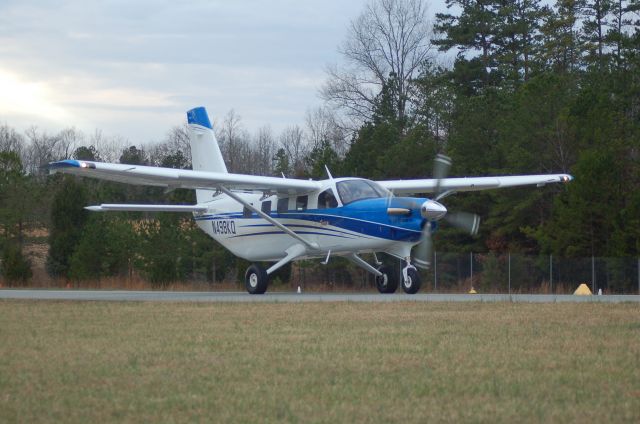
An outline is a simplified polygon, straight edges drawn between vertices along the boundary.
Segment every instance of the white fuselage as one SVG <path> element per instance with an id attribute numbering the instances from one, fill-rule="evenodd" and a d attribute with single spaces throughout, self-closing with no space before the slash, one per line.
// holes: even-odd
<path id="1" fill-rule="evenodd" d="M 322 180 L 322 189 L 302 195 L 273 195 L 266 197 L 261 193 L 249 192 L 233 192 L 244 200 L 318 247 L 317 249 L 308 249 L 306 254 L 297 259 L 327 256 L 329 251 L 334 255 L 347 255 L 356 252 L 386 252 L 401 258 L 409 256 L 410 250 L 419 237 L 419 228 L 414 231 L 399 223 L 390 221 L 386 214 L 385 199 L 363 200 L 364 205 L 378 200 L 384 213 L 379 215 L 379 206 L 372 214 L 363 209 L 344 206 L 336 188 L 336 182 L 348 179 Z M 286 256 L 286 250 L 299 242 L 281 229 L 226 195 L 210 193 L 209 197 L 199 196 L 199 204 L 208 207 L 206 212 L 193 214 L 198 226 L 235 255 L 250 261 L 276 261 Z M 327 197 L 321 193 L 328 191 L 336 199 L 333 205 L 321 204 Z M 405 236 L 405 240 L 398 240 L 400 231 Z M 406 240 L 407 234 L 414 239 Z"/>

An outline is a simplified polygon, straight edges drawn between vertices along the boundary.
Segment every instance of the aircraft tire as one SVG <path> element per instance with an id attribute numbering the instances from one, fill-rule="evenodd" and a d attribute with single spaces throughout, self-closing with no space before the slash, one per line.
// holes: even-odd
<path id="1" fill-rule="evenodd" d="M 393 267 L 386 265 L 382 265 L 377 269 L 384 275 L 380 276 L 376 276 L 376 286 L 379 292 L 383 294 L 390 294 L 395 292 L 398 286 L 398 276 Z"/>
<path id="2" fill-rule="evenodd" d="M 402 281 L 402 287 L 405 293 L 410 294 L 414 294 L 418 292 L 421 286 L 421 281 L 420 276 L 416 269 L 410 267 L 407 271 L 407 279 Z"/>
<path id="3" fill-rule="evenodd" d="M 268 275 L 262 266 L 257 264 L 253 264 L 249 266 L 245 274 L 245 286 L 248 293 L 253 294 L 265 294 L 268 284 Z"/>

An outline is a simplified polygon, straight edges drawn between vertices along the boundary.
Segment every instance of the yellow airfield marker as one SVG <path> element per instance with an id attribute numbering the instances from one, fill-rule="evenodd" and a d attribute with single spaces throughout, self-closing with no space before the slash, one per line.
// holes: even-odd
<path id="1" fill-rule="evenodd" d="M 471 289 L 468 293 L 471 294 L 477 294 L 477 292 L 472 286 Z"/>
<path id="2" fill-rule="evenodd" d="M 587 284 L 583 283 L 581 284 L 580 284 L 576 290 L 575 289 L 574 295 L 592 295 L 592 293 Z"/>

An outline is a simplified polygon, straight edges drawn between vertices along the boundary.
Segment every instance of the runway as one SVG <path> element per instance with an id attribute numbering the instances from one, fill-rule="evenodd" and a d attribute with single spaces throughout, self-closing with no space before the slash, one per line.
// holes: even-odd
<path id="1" fill-rule="evenodd" d="M 407 295 L 403 293 L 385 295 L 374 293 L 307 293 L 273 292 L 262 295 L 250 295 L 244 292 L 191 292 L 157 291 L 117 291 L 95 290 L 24 290 L 2 289 L 0 293 L 0 299 L 43 300 L 74 301 L 128 301 L 151 302 L 208 302 L 253 303 L 259 302 L 276 303 L 335 302 L 505 302 L 530 303 L 555 303 L 576 302 L 610 303 L 633 302 L 640 303 L 640 295 L 617 295 L 587 296 L 565 295 L 493 294 L 438 294 L 420 293 L 413 295 Z"/>

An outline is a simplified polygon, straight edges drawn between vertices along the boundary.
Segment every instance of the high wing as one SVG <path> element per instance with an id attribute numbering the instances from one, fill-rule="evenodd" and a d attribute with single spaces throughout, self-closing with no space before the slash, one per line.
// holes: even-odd
<path id="1" fill-rule="evenodd" d="M 146 166 L 107 163 L 76 160 L 65 160 L 48 164 L 51 173 L 59 172 L 81 176 L 131 184 L 163 187 L 171 189 L 177 188 L 218 190 L 222 188 L 244 190 L 252 190 L 279 193 L 292 195 L 306 193 L 321 188 L 320 183 L 310 180 L 303 180 L 206 171 L 198 171 Z"/>
<path id="2" fill-rule="evenodd" d="M 474 191 L 528 185 L 535 185 L 539 187 L 553 183 L 565 183 L 570 181 L 574 178 L 567 174 L 546 174 L 542 175 L 530 175 L 508 176 L 484 177 L 454 178 L 445 178 L 440 181 L 439 192 Z M 396 194 L 429 193 L 435 192 L 438 187 L 438 179 L 416 179 L 414 180 L 397 180 L 377 181 L 377 183 Z"/>
<path id="3" fill-rule="evenodd" d="M 84 209 L 97 212 L 112 211 L 126 211 L 149 212 L 207 212 L 207 206 L 189 205 L 160 205 L 138 204 L 102 204 L 95 206 L 88 206 Z"/>

